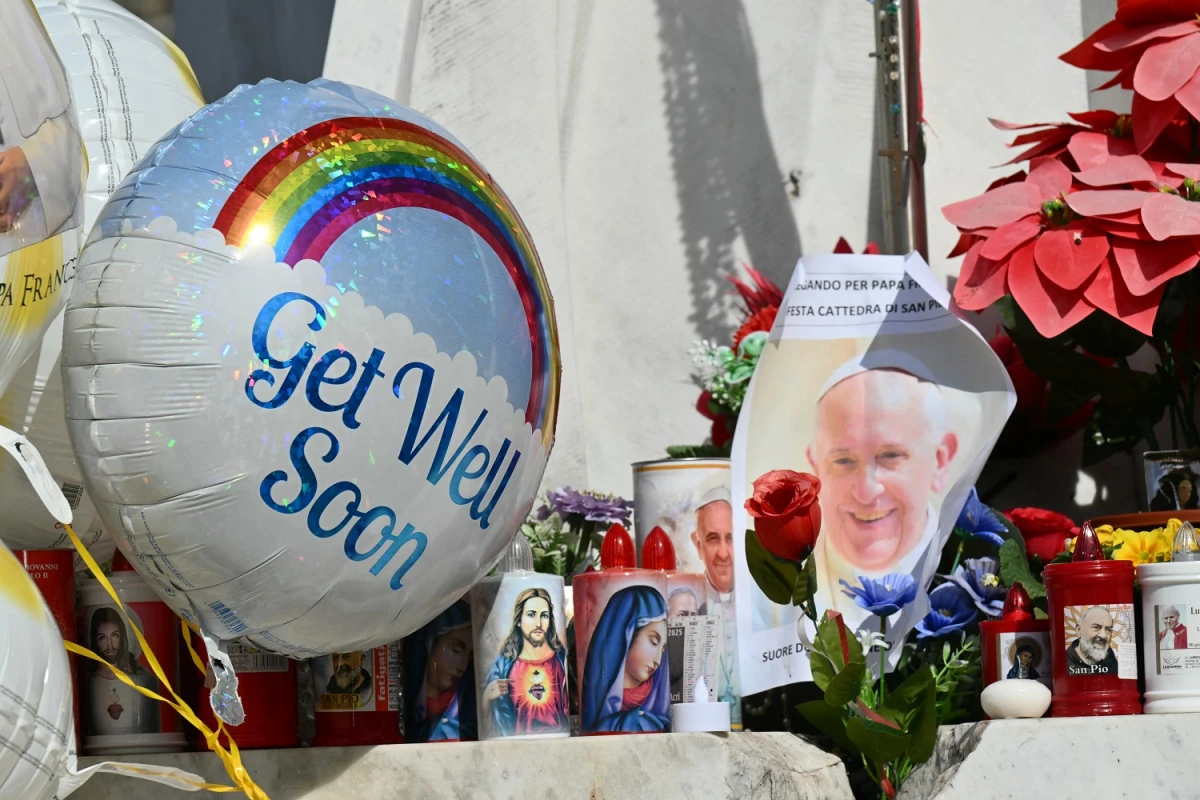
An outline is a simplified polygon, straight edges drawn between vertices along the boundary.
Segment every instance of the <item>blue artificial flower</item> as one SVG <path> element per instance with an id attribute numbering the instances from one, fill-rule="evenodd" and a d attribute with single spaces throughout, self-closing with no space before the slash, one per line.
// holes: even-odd
<path id="1" fill-rule="evenodd" d="M 963 588 L 954 582 L 947 582 L 940 585 L 930 592 L 929 599 L 931 610 L 916 626 L 918 639 L 937 638 L 960 632 L 977 618 L 978 613 L 971 598 Z"/>
<path id="2" fill-rule="evenodd" d="M 969 594 L 976 607 L 989 616 L 999 616 L 1002 612 L 1007 588 L 1002 583 L 999 577 L 999 563 L 995 558 L 986 557 L 977 559 L 968 559 L 958 566 L 951 578 Z"/>
<path id="3" fill-rule="evenodd" d="M 842 593 L 853 598 L 856 604 L 877 616 L 886 617 L 892 615 L 913 602 L 917 594 L 917 584 L 913 577 L 907 574 L 893 573 L 876 580 L 861 576 L 857 577 L 862 588 L 852 586 L 843 579 L 839 581 L 845 588 Z"/>
<path id="4" fill-rule="evenodd" d="M 980 500 L 976 488 L 972 487 L 955 525 L 955 529 L 968 538 L 982 538 L 997 547 L 1003 546 L 1004 541 L 1002 534 L 1006 532 L 1006 527 L 995 512 Z"/>

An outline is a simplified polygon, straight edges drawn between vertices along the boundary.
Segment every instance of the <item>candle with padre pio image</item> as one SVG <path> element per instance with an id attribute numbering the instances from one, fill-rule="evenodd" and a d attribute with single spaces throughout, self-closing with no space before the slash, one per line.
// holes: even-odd
<path id="1" fill-rule="evenodd" d="M 476 701 L 470 604 L 465 597 L 453 604 L 420 630 L 403 640 L 404 733 L 409 743 L 476 740 Z"/>
<path id="2" fill-rule="evenodd" d="M 312 744 L 317 747 L 378 745 L 404 742 L 401 732 L 400 662 L 400 646 L 394 643 L 366 650 L 339 652 L 313 659 L 311 663 L 312 679 L 315 702 L 315 734 Z"/>
<path id="3" fill-rule="evenodd" d="M 479 739 L 484 740 L 500 738 L 553 738 L 570 736 L 567 664 L 562 576 L 535 573 L 532 553 L 524 535 L 518 532 L 494 575 L 483 579 L 469 592 L 474 643 Z"/>
<path id="4" fill-rule="evenodd" d="M 1174 536 L 1171 563 L 1144 563 L 1137 567 L 1138 580 L 1142 588 L 1143 643 L 1146 669 L 1145 713 L 1176 713 L 1200 711 L 1200 540 L 1191 522 L 1184 521 Z"/>
<path id="5" fill-rule="evenodd" d="M 1105 559 L 1100 542 L 1090 522 L 1085 522 L 1076 543 L 1072 562 L 1047 564 L 1043 574 L 1048 599 L 1053 671 L 1052 716 L 1074 716 L 1140 714 L 1142 710 L 1137 685 L 1138 661 L 1133 599 L 1134 568 L 1131 561 Z"/>
<path id="6" fill-rule="evenodd" d="M 667 579 L 663 572 L 637 569 L 633 540 L 619 523 L 612 526 L 603 540 L 600 570 L 577 575 L 573 580 L 580 695 L 582 735 L 665 732 L 670 730 L 670 685 L 667 646 Z"/>

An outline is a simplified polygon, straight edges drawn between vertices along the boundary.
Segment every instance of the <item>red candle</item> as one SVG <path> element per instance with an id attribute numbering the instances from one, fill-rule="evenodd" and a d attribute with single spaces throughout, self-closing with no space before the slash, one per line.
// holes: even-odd
<path id="1" fill-rule="evenodd" d="M 77 642 L 76 587 L 74 568 L 74 551 L 61 549 L 42 549 L 38 550 L 18 550 L 13 553 L 24 567 L 40 591 L 56 621 L 64 641 Z M 73 687 L 74 712 L 77 743 L 80 735 L 80 711 L 78 681 Z M 72 672 L 77 669 L 76 656 L 69 654 Z"/>
<path id="2" fill-rule="evenodd" d="M 1000 680 L 1023 678 L 1037 680 L 1051 689 L 1052 677 L 1052 664 L 1049 620 L 1034 618 L 1032 602 L 1021 583 L 1014 583 L 1009 589 L 1000 619 L 982 621 L 980 624 L 984 687 Z"/>
<path id="3" fill-rule="evenodd" d="M 1085 523 L 1077 541 L 1073 562 L 1047 565 L 1044 575 L 1050 611 L 1050 627 L 1054 677 L 1052 716 L 1071 716 L 1141 714 L 1142 709 L 1137 688 L 1137 638 L 1134 619 L 1133 590 L 1134 569 L 1131 561 L 1105 560 L 1098 538 L 1089 521 Z"/>

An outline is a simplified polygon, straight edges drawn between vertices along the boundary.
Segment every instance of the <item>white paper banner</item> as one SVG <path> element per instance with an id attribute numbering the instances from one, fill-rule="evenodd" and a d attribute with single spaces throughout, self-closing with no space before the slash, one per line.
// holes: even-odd
<path id="1" fill-rule="evenodd" d="M 928 610 L 926 591 L 958 514 L 1016 401 L 1004 367 L 981 336 L 948 310 L 951 298 L 919 255 L 901 256 L 821 255 L 800 259 L 748 391 L 733 443 L 732 459 L 737 627 L 742 688 L 744 695 L 811 678 L 807 653 L 797 628 L 801 610 L 772 603 L 754 582 L 746 563 L 745 535 L 756 523 L 744 508 L 757 478 L 775 469 L 815 474 L 821 481 L 822 530 L 812 555 L 817 559 L 818 614 L 836 608 L 850 627 L 878 631 L 880 622 L 843 593 L 839 579 L 858 587 L 860 577 L 877 579 L 891 573 L 911 574 L 920 586 L 916 601 L 889 619 L 888 640 L 900 640 Z"/>

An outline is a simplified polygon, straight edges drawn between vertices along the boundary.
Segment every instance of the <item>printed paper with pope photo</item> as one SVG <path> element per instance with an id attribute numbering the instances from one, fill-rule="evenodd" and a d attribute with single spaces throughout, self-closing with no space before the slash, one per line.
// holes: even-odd
<path id="1" fill-rule="evenodd" d="M 917 579 L 917 599 L 888 620 L 888 640 L 899 642 L 928 610 L 927 589 L 957 515 L 1016 401 L 1006 372 L 983 338 L 949 311 L 950 297 L 920 257 L 836 255 L 805 257 L 798 264 L 749 389 L 733 443 L 732 462 L 737 623 L 742 692 L 751 693 L 810 678 L 807 654 L 796 623 L 804 618 L 799 608 L 770 600 L 747 567 L 746 546 L 750 536 L 774 557 L 799 563 L 811 549 L 817 584 L 816 611 L 839 610 L 851 627 L 878 630 L 880 622 L 845 593 L 846 586 L 899 573 Z M 815 476 L 817 482 L 797 484 L 793 472 Z"/>

